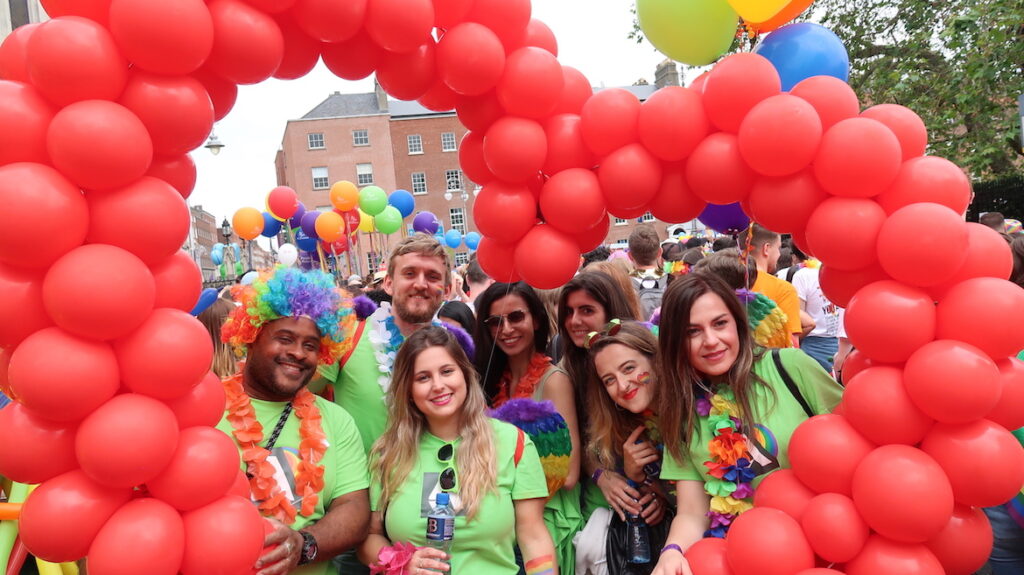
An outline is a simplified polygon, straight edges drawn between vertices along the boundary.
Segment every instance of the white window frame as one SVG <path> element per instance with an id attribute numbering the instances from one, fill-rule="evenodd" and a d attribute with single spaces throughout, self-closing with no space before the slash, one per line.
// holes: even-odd
<path id="1" fill-rule="evenodd" d="M 639 223 L 645 223 L 654 222 L 655 218 L 651 212 L 645 212 L 639 219 Z"/>
<path id="2" fill-rule="evenodd" d="M 372 163 L 360 163 L 356 165 L 356 184 L 360 186 L 374 185 L 374 176 Z"/>
<path id="3" fill-rule="evenodd" d="M 454 262 L 456 266 L 467 264 L 469 261 L 469 252 L 456 252 L 455 255 Z"/>
<path id="4" fill-rule="evenodd" d="M 312 184 L 313 190 L 322 190 L 330 188 L 330 180 L 328 167 L 324 166 L 311 167 Z M 319 171 L 322 171 L 322 175 L 318 175 Z M 317 184 L 319 179 L 319 185 Z"/>
<path id="5" fill-rule="evenodd" d="M 427 181 L 425 172 L 413 172 L 411 175 L 411 186 L 413 195 L 423 195 L 427 194 Z M 418 179 L 422 179 L 422 190 L 418 191 L 419 184 Z"/>
<path id="6" fill-rule="evenodd" d="M 422 136 L 418 134 L 411 134 L 407 136 L 408 155 L 420 155 L 424 153 L 422 138 Z"/>
<path id="7" fill-rule="evenodd" d="M 467 233 L 466 227 L 465 212 L 464 208 L 460 207 L 454 207 L 449 209 L 450 229 L 455 229 L 464 235 Z"/>
<path id="8" fill-rule="evenodd" d="M 364 147 L 370 145 L 369 133 L 367 129 L 356 129 L 352 131 L 353 147 Z"/>
<path id="9" fill-rule="evenodd" d="M 447 191 L 464 191 L 463 185 L 464 183 L 464 178 L 461 170 L 445 170 L 446 188 Z"/>
<path id="10" fill-rule="evenodd" d="M 616 217 L 614 219 L 614 226 L 621 226 L 628 225 L 629 221 L 625 219 L 624 219 Z"/>
<path id="11" fill-rule="evenodd" d="M 321 131 L 320 133 L 307 133 L 307 145 L 309 150 L 320 150 L 325 149 L 325 140 L 324 135 Z"/>
<path id="12" fill-rule="evenodd" d="M 441 135 L 441 144 L 442 152 L 456 152 L 458 149 L 458 145 L 455 133 L 453 132 L 443 132 Z"/>

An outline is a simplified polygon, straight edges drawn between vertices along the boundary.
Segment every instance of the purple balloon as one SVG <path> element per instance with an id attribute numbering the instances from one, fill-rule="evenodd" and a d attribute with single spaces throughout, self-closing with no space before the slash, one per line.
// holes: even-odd
<path id="1" fill-rule="evenodd" d="M 320 239 L 315 228 L 315 222 L 322 212 L 315 210 L 304 213 L 301 219 L 301 228 L 309 238 Z"/>
<path id="2" fill-rule="evenodd" d="M 289 224 L 291 228 L 300 228 L 302 219 L 306 211 L 303 202 L 298 202 L 298 208 L 294 215 L 289 219 Z"/>
<path id="3" fill-rule="evenodd" d="M 440 225 L 438 218 L 432 213 L 428 211 L 424 211 L 416 216 L 413 221 L 413 228 L 415 231 L 425 233 L 431 235 L 436 234 Z"/>
<path id="4" fill-rule="evenodd" d="M 750 219 L 743 211 L 739 203 L 728 204 L 730 205 L 722 205 L 708 204 L 698 218 L 704 225 L 720 233 L 734 235 L 740 233 L 750 225 Z"/>

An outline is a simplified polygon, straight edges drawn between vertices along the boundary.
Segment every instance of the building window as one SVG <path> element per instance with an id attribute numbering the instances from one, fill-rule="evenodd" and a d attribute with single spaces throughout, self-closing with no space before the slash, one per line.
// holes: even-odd
<path id="1" fill-rule="evenodd" d="M 628 224 L 628 220 L 616 217 L 615 219 L 614 217 L 614 225 L 617 226 L 627 225 Z"/>
<path id="2" fill-rule="evenodd" d="M 457 146 L 455 134 L 454 132 L 445 132 L 441 134 L 442 150 L 444 152 L 453 152 L 457 151 Z"/>
<path id="3" fill-rule="evenodd" d="M 368 273 L 372 274 L 379 270 L 379 267 L 382 260 L 381 256 L 375 252 L 367 252 Z"/>
<path id="4" fill-rule="evenodd" d="M 322 133 L 307 133 L 308 149 L 312 150 L 317 149 L 325 149 L 324 134 Z"/>
<path id="5" fill-rule="evenodd" d="M 423 172 L 415 172 L 411 174 L 412 188 L 412 193 L 415 195 L 427 194 L 426 174 Z"/>
<path id="6" fill-rule="evenodd" d="M 408 148 L 408 152 L 410 155 L 417 154 L 422 154 L 423 152 L 422 138 L 421 135 L 415 134 L 413 135 L 408 135 L 407 138 Z"/>
<path id="7" fill-rule="evenodd" d="M 313 167 L 312 170 L 313 190 L 317 190 L 328 189 L 330 185 L 329 181 L 328 168 L 326 167 Z"/>
<path id="8" fill-rule="evenodd" d="M 446 180 L 446 189 L 450 191 L 459 191 L 463 190 L 462 174 L 460 170 L 446 170 L 445 174 Z"/>
<path id="9" fill-rule="evenodd" d="M 362 186 L 374 184 L 373 169 L 372 164 L 366 163 L 356 164 L 357 185 Z"/>
<path id="10" fill-rule="evenodd" d="M 457 230 L 464 235 L 466 231 L 464 212 L 464 208 L 451 208 L 450 213 L 451 229 Z"/>
<path id="11" fill-rule="evenodd" d="M 646 223 L 655 221 L 655 218 L 651 212 L 646 212 L 639 218 L 639 222 L 642 223 Z"/>
<path id="12" fill-rule="evenodd" d="M 352 130 L 353 146 L 369 146 L 370 143 L 369 140 L 368 130 L 362 129 L 358 130 Z"/>
<path id="13" fill-rule="evenodd" d="M 458 266 L 466 264 L 469 262 L 469 252 L 459 252 L 455 254 L 455 265 Z"/>

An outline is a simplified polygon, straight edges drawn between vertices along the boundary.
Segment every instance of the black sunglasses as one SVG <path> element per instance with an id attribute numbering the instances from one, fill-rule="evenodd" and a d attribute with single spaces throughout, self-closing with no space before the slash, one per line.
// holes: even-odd
<path id="1" fill-rule="evenodd" d="M 527 312 L 523 310 L 518 310 L 502 315 L 494 315 L 487 318 L 483 321 L 484 325 L 491 329 L 497 329 L 501 324 L 504 321 L 511 325 L 516 325 L 522 323 L 526 318 Z"/>
<path id="2" fill-rule="evenodd" d="M 436 456 L 439 463 L 447 463 L 448 467 L 445 468 L 440 475 L 439 482 L 442 489 L 446 491 L 450 491 L 455 489 L 457 484 L 457 479 L 456 472 L 451 463 L 455 450 L 453 444 L 448 443 L 440 447 Z"/>

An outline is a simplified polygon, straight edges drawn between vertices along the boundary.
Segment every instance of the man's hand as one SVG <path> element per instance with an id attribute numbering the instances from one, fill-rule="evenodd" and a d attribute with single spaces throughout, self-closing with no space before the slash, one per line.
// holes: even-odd
<path id="1" fill-rule="evenodd" d="M 273 530 L 265 535 L 264 546 L 265 551 L 254 566 L 258 569 L 257 575 L 285 575 L 296 568 L 300 558 L 303 542 L 303 537 L 298 531 L 294 530 L 277 520 L 269 518 L 265 520 L 273 525 Z M 267 550 L 268 547 L 274 548 Z"/>

